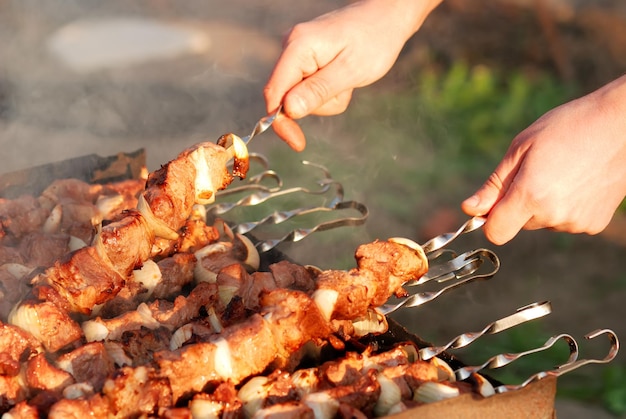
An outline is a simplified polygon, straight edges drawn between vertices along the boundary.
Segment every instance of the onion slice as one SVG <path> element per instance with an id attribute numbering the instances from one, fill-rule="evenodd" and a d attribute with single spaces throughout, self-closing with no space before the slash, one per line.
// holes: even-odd
<path id="1" fill-rule="evenodd" d="M 140 194 L 138 200 L 137 209 L 145 219 L 148 225 L 152 230 L 155 236 L 170 240 L 176 240 L 179 236 L 177 232 L 172 229 L 163 221 L 155 216 L 150 207 L 143 194 Z"/>

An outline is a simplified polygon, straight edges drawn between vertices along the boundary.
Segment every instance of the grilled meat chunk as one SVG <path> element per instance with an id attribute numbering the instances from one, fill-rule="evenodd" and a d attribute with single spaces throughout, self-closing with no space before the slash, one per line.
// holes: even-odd
<path id="1" fill-rule="evenodd" d="M 70 344 L 79 340 L 83 335 L 82 331 L 79 325 L 69 316 L 68 312 L 58 305 L 49 301 L 41 301 L 34 299 L 26 299 L 16 306 L 9 317 L 9 322 L 31 333 L 44 347 L 48 351 L 55 352 Z M 51 295 L 55 293 L 47 293 Z"/>
<path id="2" fill-rule="evenodd" d="M 148 259 L 151 255 L 152 245 L 154 241 L 154 235 L 152 231 L 141 214 L 135 210 L 127 210 L 102 227 L 100 238 L 107 257 L 112 268 L 124 278 L 128 277 L 134 269 L 141 266 L 142 262 Z"/>
<path id="3" fill-rule="evenodd" d="M 52 267 L 46 270 L 45 274 L 41 275 L 38 282 L 47 284 L 53 288 L 69 303 L 71 311 L 86 314 L 90 314 L 94 307 L 107 301 L 115 296 L 125 284 L 125 279 L 111 264 L 105 255 L 100 255 L 95 247 L 84 247 L 70 254 L 64 259 L 59 261 Z"/>
<path id="4" fill-rule="evenodd" d="M 60 394 L 64 388 L 71 384 L 75 383 L 75 379 L 70 373 L 55 366 L 49 363 L 44 353 L 40 353 L 29 359 L 26 365 L 25 374 L 26 382 L 31 390 L 47 391 Z"/>
<path id="5" fill-rule="evenodd" d="M 24 330 L 18 327 L 0 322 L 0 346 L 3 350 L 0 353 L 0 375 L 14 376 L 19 373 L 21 364 L 36 354 L 43 352 L 43 348 L 38 340 L 33 336 Z"/>
<path id="6" fill-rule="evenodd" d="M 314 298 L 322 307 L 329 319 L 353 319 L 365 316 L 369 307 L 376 307 L 385 303 L 391 295 L 401 296 L 406 295 L 406 291 L 402 288 L 402 284 L 412 279 L 421 277 L 428 269 L 427 260 L 424 255 L 406 246 L 389 241 L 376 241 L 358 247 L 356 254 L 358 268 L 347 271 L 328 270 L 320 273 L 316 279 L 317 290 Z"/>
<path id="7" fill-rule="evenodd" d="M 72 375 L 77 383 L 89 383 L 95 391 L 100 391 L 107 377 L 111 375 L 115 370 L 113 360 L 106 350 L 104 345 L 100 342 L 89 343 L 60 356 L 55 362 L 56 366 Z"/>

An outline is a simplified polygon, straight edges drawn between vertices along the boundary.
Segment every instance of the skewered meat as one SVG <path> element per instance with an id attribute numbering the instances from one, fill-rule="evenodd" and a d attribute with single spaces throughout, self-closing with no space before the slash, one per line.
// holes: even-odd
<path id="1" fill-rule="evenodd" d="M 358 335 L 356 324 L 371 313 L 371 307 L 384 303 L 391 294 L 402 295 L 402 283 L 420 276 L 427 270 L 426 257 L 416 249 L 391 241 L 378 241 L 361 247 L 356 251 L 357 267 L 350 271 L 317 271 L 286 262 L 271 265 L 269 272 L 257 272 L 258 256 L 247 239 L 224 230 L 229 239 L 218 243 L 217 228 L 208 226 L 194 214 L 194 205 L 212 202 L 217 190 L 229 185 L 234 175 L 244 176 L 247 163 L 239 141 L 230 136 L 219 141 L 228 147 L 204 143 L 182 152 L 179 157 L 148 176 L 145 190 L 137 195 L 137 209 L 127 208 L 104 221 L 90 245 L 75 250 L 34 278 L 31 291 L 14 309 L 9 319 L 33 335 L 54 362 L 46 365 L 47 357 L 27 354 L 31 366 L 41 365 L 41 376 L 33 373 L 27 388 L 12 387 L 11 379 L 5 381 L 11 404 L 17 404 L 34 390 L 42 394 L 38 407 L 53 417 L 74 416 L 89 411 L 122 416 L 176 414 L 170 406 L 190 400 L 190 406 L 219 404 L 221 414 L 238 412 L 242 405 L 236 398 L 236 387 L 263 371 L 293 371 L 305 357 L 325 346 L 343 350 L 343 340 Z M 306 394 L 276 383 L 269 404 L 291 403 L 303 412 L 315 411 L 326 399 L 336 400 L 336 412 L 349 410 L 346 406 L 369 413 L 375 409 L 383 387 L 379 373 L 362 368 L 358 377 L 332 385 L 330 381 Z M 62 202 L 67 202 L 73 191 L 59 183 L 40 199 L 40 208 L 50 209 L 44 224 L 56 227 Z M 107 208 L 115 207 L 117 201 L 99 202 L 88 188 L 83 192 Z M 45 372 L 54 378 L 49 387 L 41 386 Z M 226 162 L 235 155 L 233 174 L 228 172 Z M 220 392 L 204 397 L 198 395 L 217 386 Z M 192 286 L 192 278 L 200 282 Z"/>
<path id="2" fill-rule="evenodd" d="M 205 204 L 213 201 L 217 190 L 224 188 L 234 179 L 227 169 L 227 162 L 234 156 L 236 161 L 248 159 L 244 144 L 242 152 L 239 138 L 229 149 L 210 143 L 199 144 L 184 151 L 179 156 L 148 177 L 145 191 L 139 197 L 138 211 L 131 210 L 123 212 L 110 223 L 102 227 L 102 231 L 95 238 L 94 245 L 77 250 L 45 271 L 35 282 L 53 289 L 59 298 L 55 302 L 74 313 L 90 314 L 94 307 L 105 303 L 115 297 L 123 287 L 128 276 L 150 256 L 155 235 L 175 239 L 180 235 L 176 231 L 183 226 L 191 214 L 193 206 L 197 203 Z M 30 324 L 30 328 L 34 335 L 48 343 L 55 340 L 54 348 L 58 349 L 73 342 L 82 335 L 74 333 L 59 337 L 53 329 Z M 31 300 L 29 303 L 36 313 L 36 301 Z M 46 306 L 49 301 L 43 300 L 38 303 Z"/>

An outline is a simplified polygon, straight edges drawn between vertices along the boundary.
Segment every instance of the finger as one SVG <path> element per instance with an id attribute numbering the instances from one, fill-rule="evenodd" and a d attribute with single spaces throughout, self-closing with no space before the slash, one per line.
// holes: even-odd
<path id="1" fill-rule="evenodd" d="M 488 179 L 472 196 L 468 198 L 461 204 L 463 211 L 472 216 L 483 215 L 487 214 L 504 194 L 508 186 L 507 178 L 502 178 L 497 168 L 496 171 L 492 173 Z"/>
<path id="2" fill-rule="evenodd" d="M 291 88 L 299 83 L 305 78 L 309 76 L 318 70 L 318 66 L 313 57 L 305 55 L 303 51 L 309 51 L 309 49 L 300 49 L 288 44 L 283 51 L 264 88 L 264 96 L 268 113 L 275 111 L 282 102 L 286 94 Z M 290 116 L 293 114 L 285 107 L 284 111 Z"/>
<path id="3" fill-rule="evenodd" d="M 342 92 L 324 104 L 310 113 L 320 116 L 324 116 L 337 115 L 343 113 L 348 107 L 352 97 L 353 90 L 352 89 Z"/>
<path id="4" fill-rule="evenodd" d="M 483 229 L 484 233 L 488 240 L 495 244 L 500 245 L 505 244 L 518 234 L 521 229 L 528 225 L 532 227 L 531 221 L 533 213 L 528 206 L 521 191 L 520 191 L 513 182 L 504 195 L 491 210 Z"/>
<path id="5" fill-rule="evenodd" d="M 514 183 L 526 155 L 526 147 L 514 141 L 502 160 L 484 184 L 470 197 L 461 204 L 462 208 L 467 214 L 472 216 L 489 214 L 483 230 L 487 238 L 495 244 L 503 244 L 510 240 L 532 217 L 528 212 L 520 190 L 516 188 Z"/>
<path id="6" fill-rule="evenodd" d="M 291 147 L 295 151 L 299 152 L 304 150 L 306 145 L 306 140 L 303 132 L 297 122 L 286 116 L 281 116 L 275 120 L 272 126 L 277 135 Z"/>
<path id="7" fill-rule="evenodd" d="M 349 72 L 346 65 L 342 65 L 339 61 L 335 60 L 309 77 L 303 80 L 292 88 L 284 97 L 284 105 L 288 115 L 294 119 L 298 119 L 318 110 L 325 110 L 325 115 L 335 115 L 344 111 L 349 103 L 353 86 L 354 75 Z M 333 99 L 338 102 L 332 104 Z M 330 101 L 331 105 L 327 105 Z"/>

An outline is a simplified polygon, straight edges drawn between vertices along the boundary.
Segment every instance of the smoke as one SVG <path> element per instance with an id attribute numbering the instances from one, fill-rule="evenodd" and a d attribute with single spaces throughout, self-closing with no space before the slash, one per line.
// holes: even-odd
<path id="1" fill-rule="evenodd" d="M 280 51 L 282 35 L 291 25 L 338 6 L 335 2 L 312 2 L 307 6 L 295 6 L 285 1 L 267 1 L 250 4 L 244 1 L 127 2 L 67 1 L 48 3 L 26 1 L 2 3 L 0 17 L 0 51 L 3 61 L 0 73 L 0 146 L 2 150 L 0 171 L 7 172 L 35 165 L 88 154 L 110 155 L 142 148 L 147 150 L 149 170 L 153 170 L 195 142 L 215 139 L 227 132 L 246 134 L 265 111 L 262 88 Z"/>

